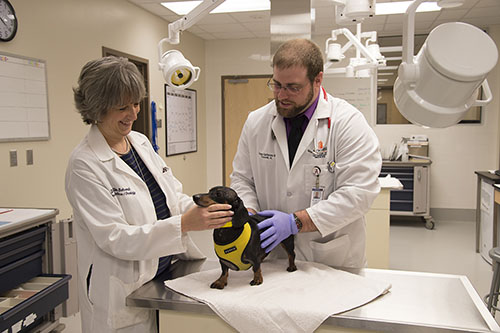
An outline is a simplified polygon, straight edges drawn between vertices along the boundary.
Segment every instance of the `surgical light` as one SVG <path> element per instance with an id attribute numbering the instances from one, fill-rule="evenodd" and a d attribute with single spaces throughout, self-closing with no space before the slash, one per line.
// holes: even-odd
<path id="1" fill-rule="evenodd" d="M 160 61 L 159 66 L 168 85 L 173 88 L 178 89 L 184 89 L 188 87 L 198 79 L 200 72 L 200 68 L 194 66 L 184 57 L 180 51 L 176 50 L 169 50 L 163 53 L 160 46 Z"/>
<path id="2" fill-rule="evenodd" d="M 336 23 L 340 25 L 344 24 L 355 23 L 361 23 L 365 18 L 374 16 L 376 8 L 375 5 L 375 0 L 332 0 L 335 5 L 336 19 Z"/>
<path id="3" fill-rule="evenodd" d="M 425 0 L 415 0 L 406 11 L 403 29 L 403 60 L 398 70 L 398 76 L 394 85 L 394 100 L 401 114 L 411 122 L 419 125 L 431 127 L 447 127 L 455 124 L 464 118 L 468 110 L 473 106 L 484 106 L 492 100 L 492 95 L 486 77 L 496 64 L 498 59 L 498 51 L 493 40 L 481 30 L 466 23 L 453 22 L 440 25 L 432 30 L 417 56 L 413 56 L 414 44 L 414 18 L 416 7 Z M 476 100 L 477 91 L 482 86 L 485 96 L 485 100 Z"/>
<path id="4" fill-rule="evenodd" d="M 168 25 L 168 29 L 169 37 L 161 39 L 158 44 L 159 68 L 162 72 L 167 85 L 176 89 L 185 89 L 198 80 L 200 72 L 200 68 L 192 65 L 178 50 L 163 50 L 164 43 L 179 44 L 180 40 L 180 32 L 187 29 L 212 10 L 225 1 L 223 0 L 205 0 L 197 6 L 186 15 L 178 20 L 173 22 Z"/>
<path id="5" fill-rule="evenodd" d="M 375 31 L 369 32 L 361 32 L 361 23 L 358 23 L 356 35 L 346 28 L 332 30 L 332 37 L 326 40 L 325 50 L 327 62 L 324 66 L 324 73 L 327 75 L 336 75 L 340 74 L 349 77 L 369 77 L 374 69 L 380 66 L 385 66 L 386 62 L 384 57 L 380 52 L 379 44 L 376 44 L 377 38 Z M 345 58 L 345 52 L 353 46 L 356 51 L 356 56 L 349 59 L 349 64 L 344 67 L 338 67 L 332 68 L 332 63 L 339 62 Z M 337 41 L 337 36 L 343 34 L 349 41 L 342 47 Z M 362 39 L 366 39 L 363 45 Z"/>

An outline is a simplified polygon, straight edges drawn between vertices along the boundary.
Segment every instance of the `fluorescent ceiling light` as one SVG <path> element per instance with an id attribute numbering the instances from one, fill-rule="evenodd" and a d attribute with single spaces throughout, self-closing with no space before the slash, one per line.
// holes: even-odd
<path id="1" fill-rule="evenodd" d="M 401 2 L 394 2 L 376 3 L 376 15 L 404 14 L 408 7 L 413 1 L 403 1 Z M 423 2 L 417 7 L 417 12 L 422 12 L 439 11 L 441 8 L 434 2 Z"/>
<path id="2" fill-rule="evenodd" d="M 212 13 L 227 13 L 234 12 L 257 11 L 265 11 L 270 10 L 270 0 L 254 0 L 250 1 L 234 0 L 227 0 L 210 12 Z M 396 2 L 376 3 L 376 15 L 400 14 L 405 13 L 407 8 L 413 1 L 404 1 L 400 2 Z M 168 9 L 174 12 L 178 15 L 185 15 L 202 2 L 203 1 L 177 1 L 175 2 L 162 2 L 161 4 Z M 434 2 L 424 2 L 418 6 L 417 12 L 439 11 L 441 8 Z"/>
<path id="3" fill-rule="evenodd" d="M 270 10 L 270 0 L 254 0 L 250 1 L 232 0 L 227 0 L 210 12 L 211 13 L 225 13 L 236 12 L 257 11 L 261 11 Z M 178 15 L 185 15 L 193 9 L 203 1 L 180 1 L 178 2 L 162 2 L 161 4 L 168 9 L 174 12 Z"/>

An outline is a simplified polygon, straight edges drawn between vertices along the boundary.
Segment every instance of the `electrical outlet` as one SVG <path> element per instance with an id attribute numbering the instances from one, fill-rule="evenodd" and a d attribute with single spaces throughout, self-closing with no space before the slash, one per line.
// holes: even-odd
<path id="1" fill-rule="evenodd" d="M 30 149 L 26 150 L 26 164 L 29 165 L 33 165 L 33 149 Z"/>
<path id="2" fill-rule="evenodd" d="M 17 166 L 18 165 L 17 158 L 17 150 L 10 150 L 9 154 L 10 158 L 10 166 L 13 167 Z"/>

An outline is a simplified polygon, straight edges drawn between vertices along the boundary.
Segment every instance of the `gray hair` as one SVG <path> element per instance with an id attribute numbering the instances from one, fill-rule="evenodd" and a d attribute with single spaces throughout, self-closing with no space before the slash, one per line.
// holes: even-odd
<path id="1" fill-rule="evenodd" d="M 278 49 L 273 57 L 272 66 L 281 69 L 285 69 L 296 66 L 306 67 L 307 71 L 307 75 L 310 82 L 313 82 L 318 74 L 323 71 L 323 58 L 322 53 L 317 44 L 307 39 L 293 39 L 282 44 Z"/>
<path id="2" fill-rule="evenodd" d="M 146 91 L 143 77 L 135 65 L 126 58 L 110 56 L 90 61 L 82 68 L 78 81 L 78 86 L 73 88 L 75 105 L 82 118 L 85 123 L 90 124 L 96 123 L 101 120 L 112 107 L 123 106 L 127 104 L 140 102 L 146 96 Z"/>

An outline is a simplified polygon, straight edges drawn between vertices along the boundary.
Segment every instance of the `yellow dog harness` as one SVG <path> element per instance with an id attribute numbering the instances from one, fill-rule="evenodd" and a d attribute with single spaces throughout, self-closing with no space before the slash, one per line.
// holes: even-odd
<path id="1" fill-rule="evenodd" d="M 227 266 L 234 270 L 246 270 L 251 267 L 251 263 L 246 263 L 242 261 L 242 256 L 245 249 L 250 239 L 251 233 L 250 223 L 246 222 L 240 234 L 237 239 L 230 243 L 222 245 L 218 244 L 214 241 L 214 246 L 216 254 Z M 221 228 L 227 228 L 232 227 L 232 222 L 229 222 Z"/>

